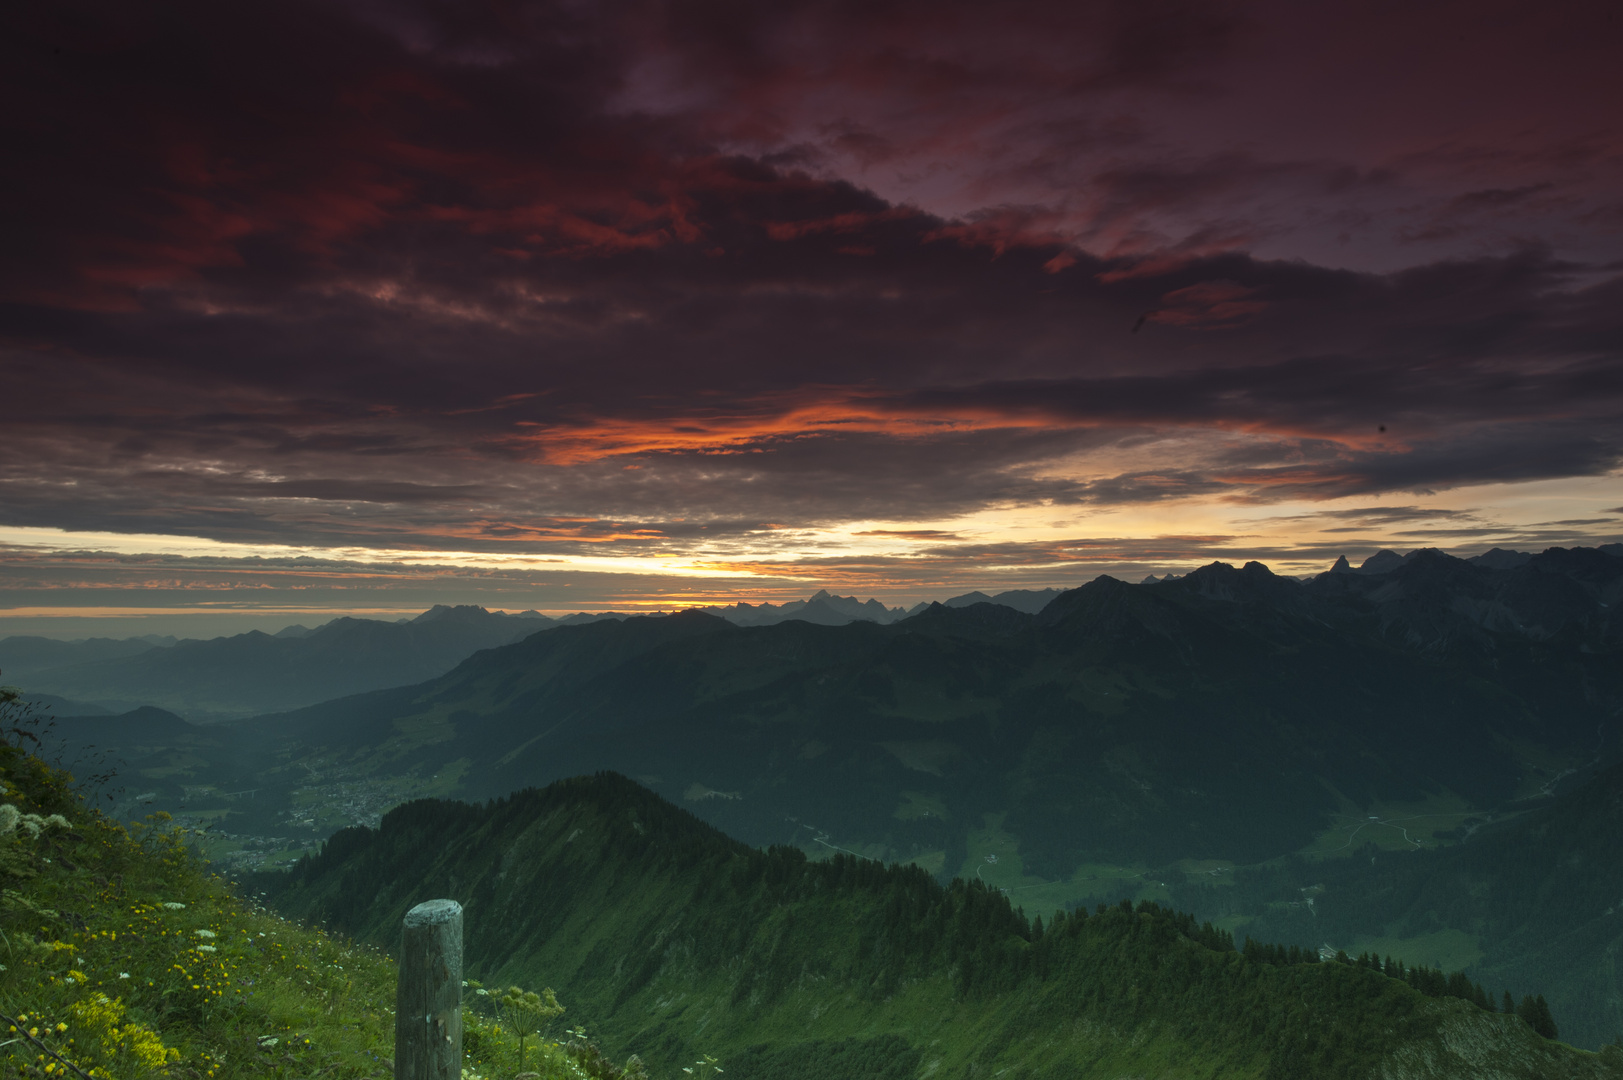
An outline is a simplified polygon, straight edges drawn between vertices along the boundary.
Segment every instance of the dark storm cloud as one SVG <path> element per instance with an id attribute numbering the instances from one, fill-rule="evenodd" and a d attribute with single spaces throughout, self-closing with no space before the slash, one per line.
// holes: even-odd
<path id="1" fill-rule="evenodd" d="M 0 434 L 2 523 L 304 543 L 597 553 L 753 541 L 768 528 L 879 520 L 905 524 L 1003 505 L 1106 507 L 1197 498 L 1266 503 L 1608 473 L 1623 452 L 1623 283 L 1538 241 L 1489 248 L 1388 274 L 1255 256 L 1242 249 L 1288 228 L 1241 205 L 1262 193 L 1317 219 L 1368 212 L 1367 199 L 1412 199 L 1406 226 L 1470 230 L 1542 207 L 1592 212 L 1580 193 L 1534 175 L 1526 145 L 1490 159 L 1461 143 L 1371 166 L 1322 149 L 1168 147 L 1164 112 L 1244 91 L 1230 64 L 1267 37 L 1267 11 L 1194 4 L 1014 5 L 994 18 L 971 5 L 78 5 L 11 12 L 0 46 L 10 97 L 0 321 L 11 416 Z M 928 176 L 959 172 L 941 206 L 887 195 L 843 158 Z M 1417 177 L 1475 162 L 1471 186 L 1414 196 Z M 1604 139 L 1584 144 L 1586 168 L 1607 169 Z M 963 191 L 979 192 L 977 212 L 951 210 Z"/>
<path id="2" fill-rule="evenodd" d="M 1310 514 L 1259 519 L 1265 523 L 1306 521 L 1327 522 L 1347 521 L 1356 523 L 1354 527 L 1363 529 L 1437 520 L 1475 520 L 1474 511 L 1408 506 L 1373 506 L 1321 511 Z"/>
<path id="3" fill-rule="evenodd" d="M 445 308 L 481 299 L 475 284 L 457 283 L 410 302 L 344 295 L 201 318 L 177 306 L 136 313 L 78 313 L 56 338 L 71 353 L 14 364 L 24 415 L 7 436 L 21 450 L 4 469 L 12 522 L 336 543 L 346 534 L 434 543 L 514 537 L 476 522 L 536 525 L 555 515 L 713 516 L 826 523 L 844 518 L 952 515 L 994 502 L 1118 503 L 1206 495 L 1262 499 L 1441 489 L 1475 482 L 1594 474 L 1616 467 L 1623 391 L 1604 297 L 1555 291 L 1561 269 L 1518 257 L 1385 279 L 1228 258 L 1108 283 L 1084 257 L 1057 275 L 1041 270 L 1053 248 L 989 253 L 923 236 L 935 223 L 915 216 L 855 228 L 890 253 L 846 270 L 818 234 L 739 247 L 736 263 L 636 255 L 633 283 L 620 291 L 600 261 L 579 275 L 603 293 L 601 319 L 582 324 L 494 296 L 500 317 L 465 318 Z M 1244 434 L 1245 442 L 1186 461 L 1089 480 L 1056 475 L 1043 464 L 1074 452 L 1103 452 L 1177 429 Z M 1127 334 L 1133 310 L 1200 285 L 1203 274 L 1271 298 L 1240 325 L 1166 324 Z M 1322 333 L 1349 353 L 1290 357 Z M 527 464 L 527 475 L 493 474 L 479 461 Z"/>

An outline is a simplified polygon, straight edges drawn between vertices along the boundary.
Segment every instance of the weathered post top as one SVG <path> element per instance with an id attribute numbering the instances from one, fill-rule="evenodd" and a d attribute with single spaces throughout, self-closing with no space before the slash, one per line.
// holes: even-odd
<path id="1" fill-rule="evenodd" d="M 424 902 L 411 909 L 404 918 L 397 990 L 395 1060 L 395 1080 L 460 1080 L 462 1057 L 461 989 L 462 973 L 462 906 L 454 900 L 442 899 Z"/>
<path id="2" fill-rule="evenodd" d="M 445 923 L 455 919 L 460 927 L 462 908 L 457 901 L 446 899 L 438 899 L 421 903 L 412 908 L 405 916 L 404 927 L 408 928 Z"/>

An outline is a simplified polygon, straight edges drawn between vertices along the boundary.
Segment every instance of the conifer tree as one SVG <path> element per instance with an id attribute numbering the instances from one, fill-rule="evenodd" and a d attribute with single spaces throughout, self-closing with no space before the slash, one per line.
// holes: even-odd
<path id="1" fill-rule="evenodd" d="M 1549 1040 L 1557 1037 L 1558 1031 L 1547 1003 L 1542 995 L 1536 996 L 1528 995 L 1523 997 L 1516 1009 L 1516 1014 L 1537 1033 Z"/>
<path id="2" fill-rule="evenodd" d="M 1540 994 L 1534 999 L 1534 1017 L 1532 1025 L 1536 1032 L 1547 1039 L 1555 1039 L 1559 1032 L 1544 996 Z"/>

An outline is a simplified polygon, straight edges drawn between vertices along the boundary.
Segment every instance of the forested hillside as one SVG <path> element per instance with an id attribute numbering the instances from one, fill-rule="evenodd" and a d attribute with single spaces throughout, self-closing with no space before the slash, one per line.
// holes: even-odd
<path id="1" fill-rule="evenodd" d="M 1427 850 L 1383 851 L 1372 845 L 1361 846 L 1344 859 L 1312 860 L 1297 858 L 1236 872 L 1232 885 L 1199 884 L 1181 878 L 1171 894 L 1179 905 L 1263 939 L 1315 946 L 1328 939 L 1356 951 L 1360 942 L 1447 937 L 1483 943 L 1469 966 L 1470 975 L 1491 987 L 1536 987 L 1550 999 L 1565 1039 L 1591 1048 L 1623 1037 L 1623 986 L 1615 960 L 1623 946 L 1623 862 L 1618 853 L 1623 831 L 1623 766 L 1613 766 L 1564 796 L 1513 807 L 1501 820 L 1461 826 L 1470 842 Z M 1313 905 L 1279 903 L 1282 898 L 1312 895 Z"/>
<path id="2" fill-rule="evenodd" d="M 919 870 L 844 857 L 813 863 L 794 848 L 747 848 L 619 776 L 562 781 L 480 806 L 434 801 L 413 802 L 389 814 L 380 830 L 346 830 L 288 875 L 262 875 L 253 881 L 279 909 L 379 943 L 392 940 L 404 911 L 423 899 L 446 895 L 466 904 L 468 971 L 488 982 L 547 982 L 598 1016 L 610 1049 L 633 1045 L 655 1065 L 680 1063 L 702 1050 L 757 1077 L 833 1077 L 854 1060 L 874 1060 L 881 1075 L 1115 1076 L 1127 1071 L 1202 1077 L 1401 1076 L 1599 1076 L 1616 1074 L 1623 1062 L 1571 1050 L 1538 1035 L 1524 1021 L 1454 997 L 1429 997 L 1369 966 L 1270 952 L 1237 953 L 1224 933 L 1152 904 L 1029 917 L 994 890 L 962 880 L 944 889 Z"/>
<path id="3" fill-rule="evenodd" d="M 265 762 L 282 753 L 379 775 L 462 763 L 456 794 L 482 797 L 605 767 L 631 774 L 751 843 L 797 842 L 800 822 L 843 847 L 891 860 L 933 857 L 948 874 L 965 865 L 970 832 L 992 813 L 1015 838 L 1027 874 L 1052 882 L 1093 861 L 1155 865 L 1184 857 L 1256 862 L 1306 847 L 1344 811 L 1446 798 L 1461 815 L 1527 794 L 1537 761 L 1577 767 L 1618 750 L 1623 674 L 1610 597 L 1623 581 L 1623 558 L 1590 551 L 1577 568 L 1488 570 L 1435 553 L 1379 574 L 1328 574 L 1308 585 L 1271 575 L 1264 566 L 1211 566 L 1180 580 L 1136 587 L 1103 578 L 1058 597 L 1036 617 L 995 605 L 931 609 L 892 626 L 785 624 L 744 629 L 698 613 L 558 628 L 476 656 L 435 682 L 256 720 L 233 729 L 217 751 L 193 750 L 219 765 L 209 779 L 239 787 L 277 788 Z"/>

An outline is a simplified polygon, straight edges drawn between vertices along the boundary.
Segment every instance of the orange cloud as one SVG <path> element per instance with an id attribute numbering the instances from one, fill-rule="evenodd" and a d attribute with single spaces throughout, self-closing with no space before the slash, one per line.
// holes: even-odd
<path id="1" fill-rule="evenodd" d="M 862 231 L 881 223 L 925 217 L 920 211 L 909 207 L 896 207 L 876 212 L 848 212 L 808 220 L 765 222 L 764 227 L 769 238 L 778 241 L 789 241 L 820 233 L 842 234 Z"/>

